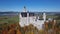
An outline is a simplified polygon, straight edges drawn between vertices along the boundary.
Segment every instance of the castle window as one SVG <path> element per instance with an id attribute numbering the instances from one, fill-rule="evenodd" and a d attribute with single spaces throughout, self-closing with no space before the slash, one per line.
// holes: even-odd
<path id="1" fill-rule="evenodd" d="M 29 16 L 34 16 L 34 13 L 29 13 Z"/>
<path id="2" fill-rule="evenodd" d="M 21 13 L 22 17 L 27 17 L 27 13 L 26 12 L 22 12 L 24 13 Z"/>

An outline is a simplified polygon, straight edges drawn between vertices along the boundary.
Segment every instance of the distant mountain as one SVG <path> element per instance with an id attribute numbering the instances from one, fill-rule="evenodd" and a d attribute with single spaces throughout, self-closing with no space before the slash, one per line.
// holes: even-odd
<path id="1" fill-rule="evenodd" d="M 18 12 L 0 12 L 0 16 L 11 16 L 18 15 Z"/>
<path id="2" fill-rule="evenodd" d="M 41 15 L 44 13 L 46 13 L 48 15 L 60 15 L 60 12 L 31 12 L 29 13 L 33 13 Z M 0 12 L 0 16 L 5 15 L 17 15 L 21 12 Z"/>

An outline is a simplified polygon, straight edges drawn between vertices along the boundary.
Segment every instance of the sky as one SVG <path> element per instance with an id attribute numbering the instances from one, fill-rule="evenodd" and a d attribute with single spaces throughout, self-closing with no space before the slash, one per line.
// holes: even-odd
<path id="1" fill-rule="evenodd" d="M 30 11 L 35 11 L 38 12 L 36 11 L 41 12 L 45 11 L 48 12 L 53 12 L 51 11 L 55 12 L 59 12 L 60 10 L 60 0 L 0 0 L 0 11 L 19 11 L 17 12 L 23 11 L 23 7 L 26 6 L 27 10 Z"/>

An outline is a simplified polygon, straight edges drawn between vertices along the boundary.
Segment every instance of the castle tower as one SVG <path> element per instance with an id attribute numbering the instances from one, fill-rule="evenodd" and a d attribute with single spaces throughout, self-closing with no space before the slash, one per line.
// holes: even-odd
<path id="1" fill-rule="evenodd" d="M 46 13 L 43 13 L 43 20 L 46 21 Z"/>
<path id="2" fill-rule="evenodd" d="M 27 11 L 25 6 L 24 5 L 23 12 L 22 11 L 19 15 L 20 20 L 19 18 L 20 21 L 19 24 L 23 27 L 29 25 L 29 13 Z"/>

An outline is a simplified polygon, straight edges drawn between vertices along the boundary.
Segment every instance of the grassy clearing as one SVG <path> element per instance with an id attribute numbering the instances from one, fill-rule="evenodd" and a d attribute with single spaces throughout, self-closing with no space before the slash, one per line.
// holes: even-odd
<path id="1" fill-rule="evenodd" d="M 13 17 L 5 16 L 0 17 L 0 23 L 6 23 L 11 24 L 20 22 L 19 21 L 19 19 L 18 15 L 16 16 L 11 16 Z"/>

